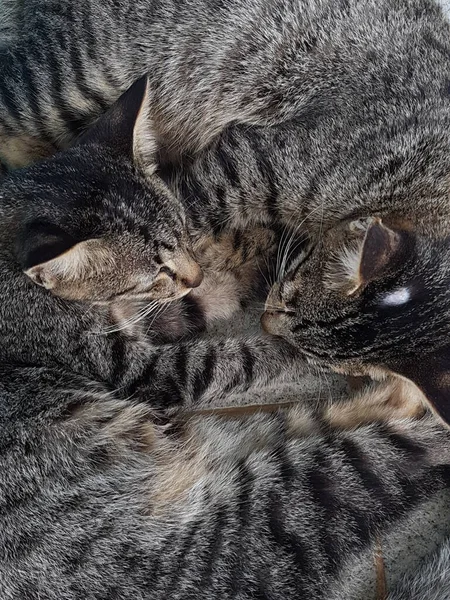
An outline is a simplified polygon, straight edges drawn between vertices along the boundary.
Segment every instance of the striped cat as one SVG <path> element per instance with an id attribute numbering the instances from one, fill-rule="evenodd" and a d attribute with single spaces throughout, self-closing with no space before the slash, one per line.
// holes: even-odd
<path id="1" fill-rule="evenodd" d="M 444 420 L 450 421 L 449 382 L 448 209 L 450 158 L 449 132 L 450 29 L 440 7 L 431 0 L 351 0 L 271 1 L 256 2 L 197 0 L 166 2 L 143 0 L 136 2 L 24 2 L 18 16 L 21 34 L 2 49 L 0 72 L 1 154 L 13 166 L 71 144 L 138 77 L 148 71 L 147 95 L 141 98 L 133 145 L 126 164 L 111 158 L 111 147 L 100 137 L 105 128 L 95 126 L 79 148 L 55 159 L 70 187 L 74 168 L 87 180 L 111 166 L 127 177 L 136 166 L 156 188 L 161 185 L 156 169 L 166 178 L 166 163 L 183 153 L 182 165 L 168 171 L 192 216 L 207 235 L 224 227 L 276 224 L 306 237 L 310 248 L 308 263 L 294 265 L 270 296 L 263 326 L 298 346 L 310 359 L 342 372 L 383 377 L 389 372 L 414 382 Z M 112 110 L 110 143 L 116 120 L 122 118 L 120 101 Z M 230 125 L 218 142 L 216 136 Z M 199 157 L 193 155 L 210 144 Z"/>
<path id="2" fill-rule="evenodd" d="M 150 405 L 136 400 L 120 400 L 106 383 L 69 371 L 56 363 L 51 367 L 1 364 L 0 388 L 0 591 L 2 598 L 29 600 L 127 599 L 140 600 L 290 598 L 316 600 L 329 598 L 342 565 L 352 560 L 381 532 L 395 523 L 412 508 L 449 484 L 449 432 L 430 418 L 407 420 L 401 409 L 394 420 L 388 409 L 389 423 L 379 414 L 378 423 L 367 425 L 365 412 L 360 425 L 333 422 L 340 409 L 319 415 L 303 406 L 267 412 L 223 414 L 179 414 L 169 430 L 153 423 Z M 350 413 L 374 404 L 389 403 L 391 391 L 388 386 L 353 398 Z"/>

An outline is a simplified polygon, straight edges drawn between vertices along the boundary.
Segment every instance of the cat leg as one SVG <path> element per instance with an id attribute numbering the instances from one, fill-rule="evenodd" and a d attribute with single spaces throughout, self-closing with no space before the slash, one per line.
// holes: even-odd
<path id="1" fill-rule="evenodd" d="M 424 396 L 411 382 L 395 377 L 390 377 L 381 382 L 373 382 L 366 386 L 353 397 L 348 400 L 329 406 L 324 413 L 324 421 L 333 428 L 346 429 L 353 429 L 362 425 L 374 422 L 388 422 L 393 420 L 413 418 L 420 418 L 425 412 Z"/>
<path id="2" fill-rule="evenodd" d="M 249 339 L 228 339 L 224 340 L 196 339 L 191 341 L 149 348 L 138 356 L 134 352 L 132 361 L 124 368 L 123 364 L 117 366 L 118 374 L 113 382 L 114 387 L 123 390 L 127 397 L 132 397 L 149 403 L 156 408 L 162 409 L 183 407 L 190 409 L 200 404 L 204 406 L 233 394 L 288 381 L 295 381 L 304 374 L 305 364 L 295 349 L 280 338 L 262 336 Z"/>

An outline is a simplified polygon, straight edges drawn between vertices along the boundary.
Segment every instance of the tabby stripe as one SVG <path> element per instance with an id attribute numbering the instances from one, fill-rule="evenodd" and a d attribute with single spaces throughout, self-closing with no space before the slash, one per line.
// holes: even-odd
<path id="1" fill-rule="evenodd" d="M 38 102 L 39 91 L 35 84 L 33 69 L 29 67 L 30 56 L 21 56 L 19 55 L 22 83 L 25 87 L 24 91 L 26 95 L 34 120 L 38 124 L 40 137 L 42 137 L 43 132 L 41 132 L 41 124 L 43 121 L 41 109 Z M 49 141 L 48 135 L 45 141 Z"/>
<path id="2" fill-rule="evenodd" d="M 40 28 L 42 38 L 44 38 L 42 47 L 48 50 L 43 58 L 47 64 L 51 83 L 50 94 L 53 105 L 59 116 L 59 118 L 64 124 L 64 125 L 74 137 L 77 131 L 72 124 L 72 115 L 66 110 L 61 88 L 62 83 L 65 78 L 61 68 L 60 60 L 53 50 L 54 46 L 54 41 L 49 39 L 45 26 Z"/>
<path id="3" fill-rule="evenodd" d="M 138 379 L 134 380 L 127 388 L 127 395 L 132 396 L 138 392 L 140 388 L 145 387 L 147 383 L 152 381 L 154 378 L 155 371 L 157 367 L 160 357 L 156 351 L 155 353 L 149 360 L 148 364 L 140 375 Z M 148 401 L 153 403 L 154 399 L 153 398 L 149 398 Z M 120 378 L 116 380 L 120 382 Z"/>
<path id="4" fill-rule="evenodd" d="M 253 380 L 254 369 L 255 361 L 255 357 L 250 349 L 243 343 L 242 350 L 242 359 L 243 363 L 242 364 L 247 384 L 250 384 Z"/>
<path id="5" fill-rule="evenodd" d="M 279 220 L 278 202 L 279 194 L 277 188 L 278 176 L 270 162 L 265 157 L 264 149 L 261 149 L 257 135 L 250 135 L 251 131 L 250 129 L 247 139 L 254 153 L 255 163 L 262 177 L 265 179 L 267 187 L 266 206 L 267 213 L 273 222 L 278 222 Z"/>
<path id="6" fill-rule="evenodd" d="M 187 360 L 187 351 L 179 351 L 176 357 L 175 364 L 175 369 L 177 377 L 180 387 L 186 387 L 188 381 Z"/>
<path id="7" fill-rule="evenodd" d="M 223 144 L 217 148 L 216 155 L 218 161 L 226 178 L 231 186 L 235 188 L 241 188 L 240 180 L 234 157 L 231 156 L 223 146 Z"/>
<path id="8" fill-rule="evenodd" d="M 371 461 L 366 459 L 364 453 L 356 443 L 349 439 L 344 439 L 342 442 L 342 448 L 345 454 L 348 463 L 356 472 L 362 484 L 370 496 L 377 498 L 384 513 L 394 513 L 396 507 L 396 503 L 394 499 L 384 488 L 382 481 L 370 468 Z M 366 524 L 369 528 L 369 523 Z"/>
<path id="9" fill-rule="evenodd" d="M 84 71 L 85 67 L 83 59 L 77 43 L 72 43 L 70 50 L 70 59 L 75 80 L 75 84 L 82 95 L 90 102 L 94 102 L 102 113 L 107 111 L 110 106 L 110 103 L 98 93 L 96 93 L 90 85 L 86 83 L 86 80 L 84 76 Z M 97 115 L 91 114 L 88 116 L 91 123 Z"/>
<path id="10" fill-rule="evenodd" d="M 342 561 L 342 554 L 336 540 L 332 534 L 336 518 L 338 499 L 332 492 L 334 487 L 333 482 L 327 474 L 326 470 L 332 471 L 329 459 L 322 449 L 318 449 L 313 458 L 313 467 L 306 473 L 306 479 L 308 487 L 311 491 L 314 502 L 318 506 L 320 513 L 316 522 L 316 527 L 322 549 L 327 559 L 330 573 L 335 572 L 338 566 Z"/>
<path id="11" fill-rule="evenodd" d="M 216 351 L 211 347 L 203 358 L 202 366 L 196 365 L 196 371 L 192 387 L 192 394 L 193 400 L 199 399 L 207 389 L 211 382 L 216 364 Z"/>
<path id="12" fill-rule="evenodd" d="M 181 580 L 187 565 L 189 551 L 192 547 L 195 538 L 200 529 L 202 521 L 198 519 L 191 524 L 187 532 L 179 543 L 179 549 L 172 562 L 171 574 L 173 574 L 165 589 L 165 597 L 169 600 L 176 589 L 180 580 Z"/>
<path id="13" fill-rule="evenodd" d="M 281 512 L 283 508 L 282 503 L 278 494 L 272 490 L 269 493 L 268 519 L 269 531 L 274 542 L 286 551 L 293 559 L 298 570 L 295 575 L 295 579 L 298 587 L 297 591 L 301 593 L 305 591 L 301 583 L 302 579 L 301 574 L 308 573 L 309 576 L 315 572 L 315 565 L 309 560 L 307 551 L 299 538 L 295 535 L 286 531 L 280 517 Z"/>
<path id="14" fill-rule="evenodd" d="M 2 101 L 7 111 L 14 121 L 21 124 L 21 116 L 19 108 L 17 104 L 17 98 L 20 95 L 15 93 L 15 88 L 14 71 L 17 71 L 20 67 L 20 60 L 18 66 L 15 64 L 17 61 L 16 57 L 12 52 L 6 51 L 0 52 L 0 60 L 5 61 L 4 65 L 4 70 L 1 81 L 3 82 L 2 95 Z"/>
<path id="15" fill-rule="evenodd" d="M 426 456 L 426 452 L 425 448 L 415 443 L 409 438 L 398 433 L 386 432 L 389 436 L 389 440 L 394 447 L 398 450 L 406 454 L 407 454 L 407 460 L 415 459 L 422 460 Z"/>
<path id="16" fill-rule="evenodd" d="M 291 490 L 293 481 L 295 481 L 297 475 L 297 471 L 293 466 L 288 454 L 286 444 L 284 443 L 280 443 L 275 448 L 273 452 L 273 456 L 278 466 L 280 477 L 284 486 L 287 491 Z M 283 414 L 283 420 L 282 424 L 283 432 L 279 431 L 280 439 L 286 439 L 286 414 Z"/>
<path id="17" fill-rule="evenodd" d="M 116 381 L 120 381 L 125 374 L 128 368 L 127 355 L 127 344 L 125 340 L 124 336 L 119 333 L 114 334 L 114 339 L 111 350 L 112 355 L 113 371 L 113 376 Z"/>
<path id="18" fill-rule="evenodd" d="M 210 589 L 212 583 L 211 579 L 218 556 L 223 544 L 224 532 L 227 520 L 226 515 L 226 509 L 223 507 L 219 507 L 216 512 L 214 517 L 215 523 L 206 550 L 204 564 L 200 570 L 201 574 L 200 582 L 198 588 L 199 590 Z"/>
<path id="19" fill-rule="evenodd" d="M 211 221 L 211 225 L 213 229 L 213 232 L 216 236 L 222 230 L 229 214 L 229 208 L 226 202 L 226 193 L 225 189 L 221 186 L 216 186 L 216 197 L 218 204 L 219 210 L 212 216 Z"/>
<path id="20" fill-rule="evenodd" d="M 245 547 L 247 539 L 246 532 L 251 522 L 251 501 L 252 493 L 254 486 L 255 478 L 243 459 L 239 464 L 238 482 L 239 492 L 237 497 L 238 523 L 238 531 L 237 546 L 234 558 L 234 568 L 230 570 L 232 574 L 231 585 L 231 589 L 232 597 L 236 597 L 242 591 L 243 576 L 248 558 L 245 551 Z"/>
<path id="21" fill-rule="evenodd" d="M 91 14 L 90 10 L 84 10 L 82 17 L 83 42 L 89 58 L 95 65 L 98 59 L 97 42 L 96 44 L 97 37 L 92 26 Z"/>

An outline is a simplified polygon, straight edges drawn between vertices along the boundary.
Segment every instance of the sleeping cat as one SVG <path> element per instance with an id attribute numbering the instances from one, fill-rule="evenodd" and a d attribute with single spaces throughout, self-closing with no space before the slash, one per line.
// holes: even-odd
<path id="1" fill-rule="evenodd" d="M 242 234 L 234 247 L 235 265 L 229 246 L 236 239 L 228 235 L 218 236 L 214 244 L 200 238 L 195 242 L 205 266 L 205 278 L 190 249 L 191 245 L 183 212 L 170 197 L 166 205 L 161 199 L 162 184 L 155 188 L 134 170 L 130 163 L 115 157 L 120 166 L 116 180 L 111 179 L 108 163 L 101 165 L 91 177 L 78 174 L 76 168 L 66 170 L 67 180 L 61 179 L 65 169 L 56 159 L 50 164 L 41 163 L 24 172 L 17 172 L 4 180 L 0 188 L 0 359 L 6 371 L 16 372 L 11 386 L 22 371 L 25 381 L 31 376 L 51 400 L 54 385 L 63 390 L 92 387 L 113 390 L 123 399 L 132 397 L 164 409 L 216 397 L 235 389 L 241 390 L 270 381 L 278 375 L 296 376 L 295 353 L 290 345 L 270 337 L 226 341 L 198 339 L 167 343 L 192 329 L 192 316 L 197 330 L 219 315 L 223 307 L 214 300 L 222 284 L 230 297 L 230 276 L 241 277 L 238 291 L 249 290 L 254 281 L 248 275 L 258 268 L 258 238 L 249 240 Z M 223 265 L 221 274 L 214 250 L 221 256 L 220 244 L 226 246 L 231 264 Z M 268 251 L 273 238 L 265 232 L 261 237 L 261 247 Z M 198 298 L 185 295 L 198 287 Z M 124 169 L 128 169 L 129 177 L 121 179 Z M 166 305 L 167 311 L 157 316 Z"/>
<path id="2" fill-rule="evenodd" d="M 449 421 L 448 272 L 448 205 L 450 161 L 450 110 L 448 84 L 450 77 L 450 27 L 433 0 L 370 0 L 252 3 L 197 0 L 159 3 L 147 0 L 135 3 L 73 3 L 25 1 L 18 17 L 22 25 L 19 36 L 1 51 L 0 93 L 3 157 L 13 166 L 72 143 L 138 75 L 149 72 L 148 88 L 136 121 L 132 160 L 153 185 L 160 185 L 155 169 L 183 153 L 183 163 L 167 174 L 182 196 L 200 230 L 211 232 L 229 226 L 276 223 L 309 238 L 308 263 L 295 265 L 271 294 L 263 326 L 295 343 L 311 359 L 343 372 L 381 376 L 392 372 L 414 382 L 444 419 Z M 106 145 L 98 126 L 77 149 L 56 158 L 55 169 L 61 168 L 69 187 L 74 168 L 88 179 L 99 169 L 121 169 L 124 163 L 111 158 L 110 144 L 120 110 L 114 110 Z M 194 154 L 211 142 L 210 146 L 191 163 Z M 212 141 L 230 124 L 231 128 L 217 141 Z M 121 175 L 128 178 L 131 168 L 128 163 Z"/>

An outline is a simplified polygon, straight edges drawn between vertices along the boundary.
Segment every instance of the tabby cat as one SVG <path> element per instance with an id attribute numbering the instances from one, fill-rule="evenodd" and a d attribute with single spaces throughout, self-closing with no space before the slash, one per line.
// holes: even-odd
<path id="1" fill-rule="evenodd" d="M 415 382 L 441 416 L 449 422 L 449 362 L 448 205 L 450 161 L 450 27 L 434 0 L 335 0 L 227 2 L 208 0 L 113 2 L 24 1 L 13 15 L 16 32 L 0 52 L 1 155 L 13 166 L 71 144 L 137 77 L 148 71 L 148 88 L 137 121 L 132 160 L 153 186 L 161 185 L 155 165 L 164 166 L 159 174 L 173 183 L 198 224 L 208 233 L 229 226 L 276 223 L 307 237 L 307 262 L 297 262 L 271 292 L 264 327 L 294 342 L 310 359 L 343 372 L 381 376 L 392 372 Z M 122 177 L 129 177 L 131 166 L 115 160 L 97 132 L 96 140 L 57 158 L 54 165 L 71 187 L 71 178 L 95 178 L 97 172 L 109 170 L 111 194 L 118 176 L 110 171 L 123 168 Z M 183 160 L 175 168 L 166 166 L 182 154 Z M 217 135 L 230 126 L 217 142 Z"/>
<path id="2" fill-rule="evenodd" d="M 176 599 L 287 598 L 327 599 L 342 565 L 365 547 L 376 533 L 393 524 L 414 506 L 449 484 L 450 434 L 429 416 L 417 421 L 404 419 L 400 410 L 397 420 L 347 429 L 333 423 L 333 413 L 319 416 L 302 406 L 270 413 L 178 416 L 169 429 L 153 423 L 150 404 L 134 400 L 118 399 L 106 383 L 69 372 L 58 363 L 51 367 L 1 364 L 0 391 L 0 591 L 2 598 L 26 600 Z M 390 389 L 377 390 L 389 404 Z M 356 405 L 367 406 L 364 393 L 356 399 Z"/>

